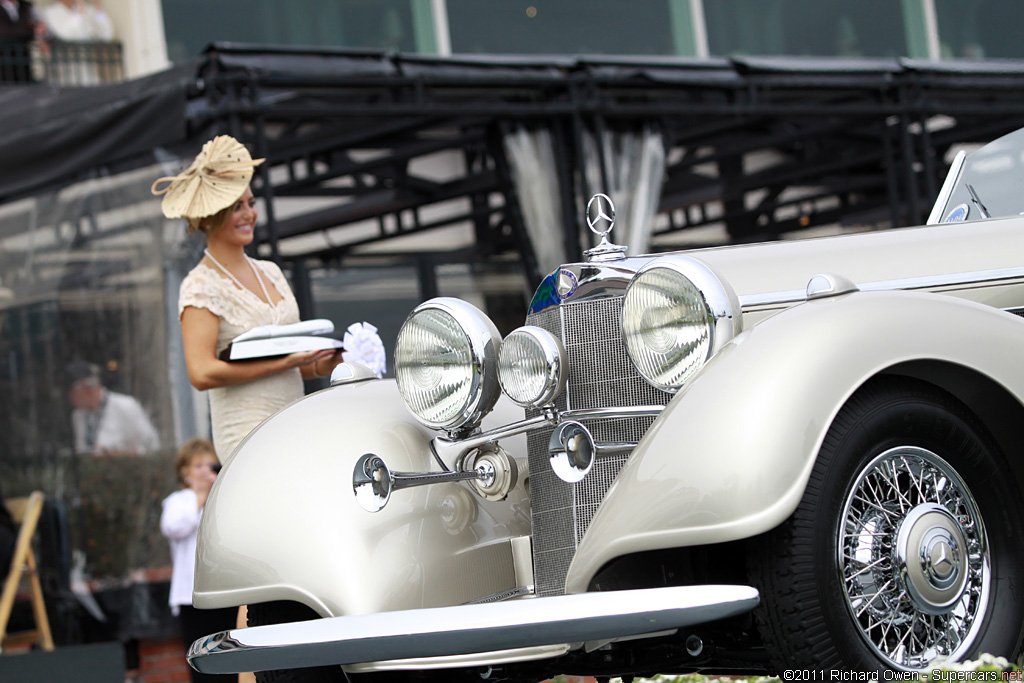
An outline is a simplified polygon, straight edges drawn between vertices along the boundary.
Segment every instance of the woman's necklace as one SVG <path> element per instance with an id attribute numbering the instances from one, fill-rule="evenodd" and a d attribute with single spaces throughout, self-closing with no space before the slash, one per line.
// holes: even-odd
<path id="1" fill-rule="evenodd" d="M 258 268 L 253 264 L 251 259 L 246 255 L 246 260 L 253 272 L 264 296 L 266 303 L 270 306 L 272 313 L 272 324 L 278 324 L 279 320 L 279 315 L 277 306 L 272 303 L 267 289 Z M 204 253 L 212 262 L 216 266 L 225 274 L 241 289 L 248 291 L 237 278 L 210 253 L 208 249 L 204 249 Z"/>

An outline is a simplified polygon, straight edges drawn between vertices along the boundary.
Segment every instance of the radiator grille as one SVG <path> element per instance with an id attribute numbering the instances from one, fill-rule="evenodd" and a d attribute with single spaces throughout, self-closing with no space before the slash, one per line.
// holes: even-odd
<path id="1" fill-rule="evenodd" d="M 621 296 L 563 304 L 529 316 L 526 323 L 544 328 L 562 340 L 569 358 L 569 373 L 566 390 L 555 403 L 560 410 L 666 404 L 671 395 L 651 387 L 637 372 L 629 360 L 620 333 Z M 604 496 L 627 459 L 627 454 L 600 457 L 587 477 L 577 484 L 568 484 L 557 478 L 547 461 L 548 443 L 552 430 L 541 430 L 528 435 L 534 551 L 535 584 L 538 595 L 555 595 L 563 593 L 566 574 L 577 547 Z M 583 421 L 598 442 L 637 442 L 653 423 L 654 417 L 613 420 Z"/>

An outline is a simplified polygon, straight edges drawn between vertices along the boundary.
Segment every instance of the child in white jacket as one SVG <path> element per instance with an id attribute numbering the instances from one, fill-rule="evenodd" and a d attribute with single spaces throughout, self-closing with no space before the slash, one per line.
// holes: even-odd
<path id="1" fill-rule="evenodd" d="M 160 523 L 161 532 L 169 539 L 173 567 L 170 588 L 169 603 L 174 614 L 178 616 L 186 649 L 198 638 L 235 627 L 237 609 L 198 610 L 192 606 L 197 534 L 203 509 L 220 467 L 213 445 L 208 439 L 190 439 L 180 449 L 174 462 L 182 488 L 164 499 Z M 230 680 L 235 676 L 210 676 L 190 669 L 193 682 Z"/>

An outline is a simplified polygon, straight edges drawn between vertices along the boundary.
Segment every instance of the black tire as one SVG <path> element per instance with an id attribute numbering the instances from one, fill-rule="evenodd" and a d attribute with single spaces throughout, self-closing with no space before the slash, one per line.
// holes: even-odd
<path id="1" fill-rule="evenodd" d="M 762 602 L 755 613 L 768 654 L 778 671 L 789 669 L 833 669 L 882 672 L 895 669 L 924 670 L 940 654 L 963 660 L 985 652 L 1015 659 L 1019 653 L 1024 615 L 1024 593 L 1018 589 L 1024 558 L 1019 490 L 994 443 L 974 416 L 951 396 L 926 383 L 903 378 L 881 378 L 865 386 L 847 402 L 828 431 L 799 507 L 784 524 L 751 541 L 748 567 L 753 583 L 760 589 Z M 949 625 L 964 639 L 959 646 L 937 629 Z M 981 560 L 987 536 L 988 570 Z M 930 564 L 919 559 L 922 549 L 931 559 Z"/>
<path id="2" fill-rule="evenodd" d="M 274 602 L 248 606 L 247 622 L 249 626 L 267 625 L 309 620 L 320 618 L 313 610 L 301 604 L 292 602 Z M 283 670 L 273 670 L 254 673 L 259 683 L 346 683 L 346 678 L 340 666 L 317 667 Z"/>

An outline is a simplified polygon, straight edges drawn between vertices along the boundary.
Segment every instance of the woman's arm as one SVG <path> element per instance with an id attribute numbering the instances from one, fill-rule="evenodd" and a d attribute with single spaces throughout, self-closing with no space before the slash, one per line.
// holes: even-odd
<path id="1" fill-rule="evenodd" d="M 216 352 L 219 318 L 207 309 L 187 305 L 180 316 L 185 359 L 190 381 L 199 391 L 242 383 L 294 368 L 302 368 L 304 375 L 314 376 L 312 366 L 317 360 L 333 356 L 335 352 L 328 350 L 299 352 L 278 358 L 231 363 L 217 359 Z M 325 361 L 321 364 L 321 372 L 329 364 Z"/>

